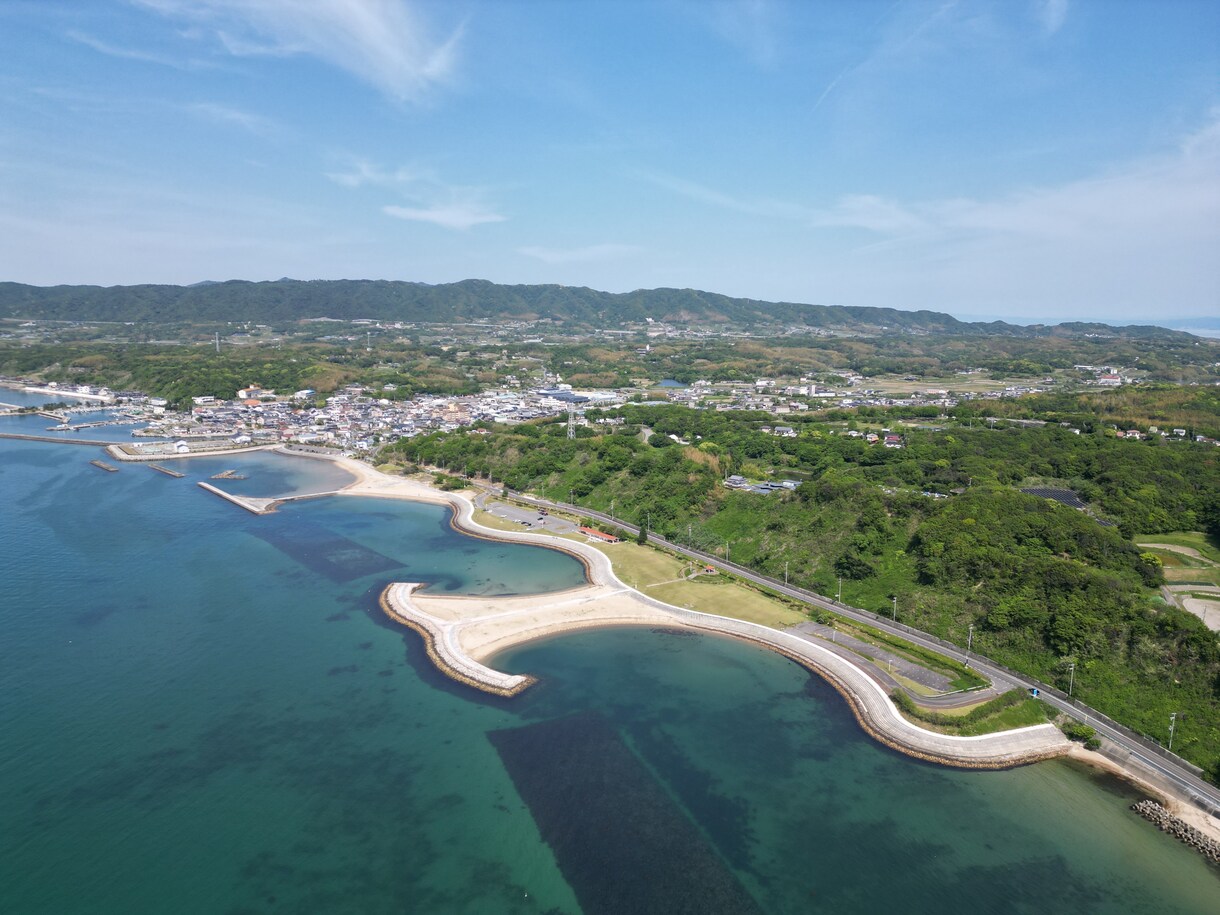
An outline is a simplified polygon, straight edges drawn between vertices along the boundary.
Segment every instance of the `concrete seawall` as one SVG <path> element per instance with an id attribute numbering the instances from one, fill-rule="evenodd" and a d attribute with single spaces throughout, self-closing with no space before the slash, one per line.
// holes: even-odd
<path id="1" fill-rule="evenodd" d="M 254 514 L 259 515 L 270 513 L 277 499 L 260 499 L 238 496 L 224 491 L 206 482 L 198 481 L 197 486 L 222 498 Z"/>
<path id="2" fill-rule="evenodd" d="M 474 504 L 466 495 L 442 492 L 414 481 L 386 476 L 352 460 L 292 451 L 301 457 L 336 461 L 351 471 L 357 479 L 338 494 L 405 499 L 449 506 L 452 526 L 466 535 L 559 550 L 583 562 L 588 585 L 563 592 L 504 598 L 435 596 L 413 583 L 391 583 L 380 596 L 380 608 L 391 619 L 420 633 L 432 662 L 450 678 L 491 694 L 513 697 L 531 685 L 536 678 L 496 670 L 486 662 L 500 652 L 529 641 L 576 630 L 612 626 L 671 627 L 742 639 L 780 653 L 828 681 L 846 700 L 864 730 L 879 741 L 907 755 L 947 765 L 971 768 L 1002 768 L 1066 754 L 1072 745 L 1057 728 L 1049 724 L 969 738 L 926 730 L 904 718 L 880 686 L 852 662 L 805 639 L 753 623 L 677 608 L 639 593 L 619 580 L 607 555 L 587 543 L 546 535 L 488 528 L 474 520 Z M 202 482 L 200 486 L 254 513 L 266 512 L 275 501 L 238 498 Z"/>
<path id="3" fill-rule="evenodd" d="M 534 681 L 531 677 L 502 673 L 483 660 L 515 645 L 576 630 L 623 625 L 684 629 L 741 639 L 782 654 L 826 680 L 845 698 L 865 733 L 897 751 L 928 761 L 964 768 L 1004 768 L 1062 755 L 1072 746 L 1057 728 L 1049 724 L 986 735 L 966 737 L 929 731 L 905 719 L 879 685 L 847 659 L 802 639 L 756 624 L 679 609 L 645 597 L 624 586 L 593 585 L 556 595 L 537 595 L 531 598 L 502 598 L 430 596 L 413 583 L 395 583 L 384 589 L 380 604 L 389 617 L 423 634 L 430 659 L 447 675 L 475 688 L 501 696 L 517 695 Z"/>

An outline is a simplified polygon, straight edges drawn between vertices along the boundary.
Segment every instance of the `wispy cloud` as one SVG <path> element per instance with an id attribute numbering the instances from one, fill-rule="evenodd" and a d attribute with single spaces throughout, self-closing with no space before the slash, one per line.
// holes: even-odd
<path id="1" fill-rule="evenodd" d="M 134 0 L 141 5 L 170 18 L 191 23 L 190 35 L 214 39 L 227 53 L 237 56 L 314 56 L 351 73 L 398 101 L 417 101 L 453 76 L 464 25 L 459 25 L 446 36 L 437 38 L 414 6 L 400 0 Z"/>
<path id="2" fill-rule="evenodd" d="M 183 70 L 200 68 L 205 65 L 196 60 L 179 58 L 164 54 L 147 51 L 142 49 L 119 46 L 79 30 L 70 30 L 65 34 L 69 39 L 110 57 L 156 64 Z"/>
<path id="3" fill-rule="evenodd" d="M 743 51 L 748 59 L 757 66 L 765 68 L 773 67 L 778 61 L 779 45 L 775 20 L 777 13 L 773 3 L 768 0 L 717 0 L 713 3 L 702 2 L 694 4 L 694 9 L 708 17 L 712 28 L 723 40 Z"/>
<path id="4" fill-rule="evenodd" d="M 211 102 L 198 102 L 187 106 L 187 111 L 219 124 L 236 126 L 255 134 L 265 136 L 273 132 L 277 126 L 268 118 L 228 105 Z"/>
<path id="5" fill-rule="evenodd" d="M 480 224 L 503 222 L 507 218 L 502 215 L 492 212 L 472 203 L 455 202 L 455 203 L 424 208 L 389 205 L 383 207 L 382 212 L 400 219 L 430 223 L 449 229 L 464 230 Z"/>
<path id="6" fill-rule="evenodd" d="M 637 173 L 642 179 L 670 191 L 699 202 L 738 212 L 757 216 L 796 220 L 812 220 L 816 214 L 814 210 L 783 200 L 735 195 L 682 178 L 657 172 L 643 171 Z"/>
<path id="7" fill-rule="evenodd" d="M 1047 34 L 1055 34 L 1063 25 L 1067 16 L 1069 4 L 1068 0 L 1035 0 L 1035 15 Z"/>
<path id="8" fill-rule="evenodd" d="M 864 302 L 903 302 L 931 307 L 945 301 L 975 301 L 982 307 L 1042 318 L 1092 312 L 1096 316 L 1155 320 L 1156 315 L 1220 310 L 1220 285 L 1211 266 L 1220 247 L 1220 115 L 1216 115 L 1171 151 L 1118 166 L 1089 178 L 990 197 L 904 201 L 879 199 L 865 207 L 865 219 L 859 219 L 858 204 L 846 198 L 827 210 L 823 227 L 871 228 L 876 241 L 850 248 L 845 238 L 836 259 L 823 268 L 827 277 L 838 271 L 838 296 Z M 870 227 L 868 216 L 879 206 L 881 215 Z"/>
<path id="9" fill-rule="evenodd" d="M 329 179 L 342 186 L 355 189 L 369 187 L 392 191 L 404 200 L 404 204 L 388 204 L 381 207 L 383 213 L 400 219 L 429 223 L 453 230 L 466 230 L 477 225 L 507 221 L 507 217 L 497 212 L 486 201 L 486 191 L 482 187 L 448 184 L 429 170 L 407 167 L 387 170 L 365 160 L 356 160 L 345 170 L 326 174 Z"/>
<path id="10" fill-rule="evenodd" d="M 555 265 L 606 261 L 630 256 L 640 253 L 643 249 L 638 246 L 612 243 L 605 243 L 567 249 L 531 246 L 517 248 L 519 254 L 539 260 L 545 263 Z"/>
<path id="11" fill-rule="evenodd" d="M 1220 251 L 1220 112 L 1218 108 L 1199 129 L 1183 138 L 1175 149 L 1154 157 L 1124 163 L 1091 178 L 1022 190 L 993 197 L 903 200 L 867 193 L 840 196 L 828 205 L 816 206 L 789 201 L 736 195 L 681 179 L 645 172 L 644 179 L 700 203 L 766 219 L 781 220 L 819 230 L 850 229 L 867 231 L 878 237 L 867 248 L 961 251 L 974 246 L 1019 246 L 1024 251 L 1040 250 L 1047 258 L 1066 257 L 1071 250 L 1111 251 L 1114 261 L 1129 259 L 1147 265 L 1147 251 L 1157 248 L 1193 250 L 1209 246 Z"/>
<path id="12" fill-rule="evenodd" d="M 882 38 L 855 63 L 842 68 L 831 78 L 815 100 L 812 111 L 817 111 L 845 80 L 891 61 L 916 49 L 921 49 L 931 33 L 958 6 L 958 0 L 946 0 L 938 4 L 927 14 L 909 24 L 905 16 L 898 15 L 900 3 L 893 4 L 883 20 L 890 19 L 892 14 L 896 22 L 882 25 Z"/>

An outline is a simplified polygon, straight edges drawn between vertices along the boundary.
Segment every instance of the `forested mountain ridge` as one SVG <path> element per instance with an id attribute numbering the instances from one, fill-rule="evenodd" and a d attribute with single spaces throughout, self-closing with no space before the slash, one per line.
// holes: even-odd
<path id="1" fill-rule="evenodd" d="M 665 288 L 616 293 L 558 285 L 503 285 L 476 279 L 438 285 L 401 281 L 369 280 L 280 280 L 267 282 L 229 281 L 191 285 L 71 286 L 40 287 L 10 282 L 0 283 L 0 317 L 55 320 L 169 323 L 200 321 L 288 321 L 306 318 L 367 319 L 414 322 L 513 321 L 548 321 L 575 327 L 598 328 L 653 321 L 747 327 L 782 325 L 857 332 L 902 331 L 916 333 L 967 335 L 1039 336 L 1096 334 L 1145 338 L 1190 338 L 1187 334 L 1151 326 L 1112 327 L 1104 324 L 1016 325 L 1000 322 L 964 322 L 944 313 L 858 306 L 818 305 L 736 298 L 698 290 Z"/>

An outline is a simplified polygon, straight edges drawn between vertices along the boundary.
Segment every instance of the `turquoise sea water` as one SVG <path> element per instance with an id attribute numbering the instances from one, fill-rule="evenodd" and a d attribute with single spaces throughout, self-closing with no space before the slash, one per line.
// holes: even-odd
<path id="1" fill-rule="evenodd" d="M 386 581 L 415 579 L 452 592 L 519 593 L 568 587 L 582 579 L 579 563 L 554 551 L 461 538 L 437 508 L 369 498 L 335 497 L 291 503 L 259 518 L 198 488 L 193 481 L 232 468 L 249 478 L 216 484 L 254 496 L 327 491 L 341 481 L 326 462 L 262 454 L 175 462 L 189 477 L 176 480 L 134 464 L 108 474 L 87 464 L 98 452 L 77 447 L 0 440 L 0 911 L 22 913 L 436 912 L 440 913 L 677 911 L 694 899 L 708 912 L 1211 912 L 1220 907 L 1220 878 L 1199 858 L 1132 815 L 1120 784 L 1056 762 L 999 773 L 958 772 L 911 761 L 865 738 L 836 694 L 784 658 L 733 640 L 630 629 L 589 632 L 522 646 L 497 662 L 542 680 L 515 700 L 492 700 L 445 680 L 432 669 L 417 637 L 386 622 L 375 601 Z"/>

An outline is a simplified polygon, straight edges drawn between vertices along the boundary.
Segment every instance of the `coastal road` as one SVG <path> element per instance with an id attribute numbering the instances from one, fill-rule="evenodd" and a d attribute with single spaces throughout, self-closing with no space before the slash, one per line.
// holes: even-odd
<path id="1" fill-rule="evenodd" d="M 869 625 L 966 664 L 992 680 L 995 688 L 1001 692 L 1011 688 L 1038 689 L 1040 698 L 1057 710 L 1095 728 L 1099 734 L 1216 819 L 1220 819 L 1220 789 L 1202 780 L 1190 764 L 1110 720 L 1100 713 L 1046 684 L 1004 668 L 982 655 L 966 652 L 931 635 L 866 611 L 843 604 L 807 590 L 790 585 L 713 555 L 668 541 L 649 531 L 650 540 L 678 554 L 721 569 L 745 580 L 798 601 L 830 611 Z M 637 526 L 588 508 L 544 500 L 513 493 L 511 499 L 536 507 L 546 507 L 600 520 L 637 534 Z"/>

